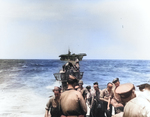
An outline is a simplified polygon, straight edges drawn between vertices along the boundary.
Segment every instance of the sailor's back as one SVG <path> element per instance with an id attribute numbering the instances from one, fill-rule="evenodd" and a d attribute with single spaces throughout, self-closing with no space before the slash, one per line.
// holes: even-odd
<path id="1" fill-rule="evenodd" d="M 75 90 L 71 89 L 72 90 L 68 90 L 62 93 L 60 98 L 60 102 L 61 108 L 63 115 L 67 116 L 70 115 L 84 115 L 87 111 L 86 103 L 85 102 L 80 92 L 79 92 Z"/>

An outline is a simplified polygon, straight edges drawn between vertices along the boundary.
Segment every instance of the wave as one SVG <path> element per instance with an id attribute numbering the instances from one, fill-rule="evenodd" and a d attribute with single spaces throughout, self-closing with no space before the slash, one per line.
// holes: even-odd
<path id="1" fill-rule="evenodd" d="M 20 71 L 24 70 L 16 67 L 13 67 L 10 71 L 16 72 Z"/>
<path id="2" fill-rule="evenodd" d="M 34 116 L 39 117 L 44 116 L 44 114 L 45 110 L 44 110 L 46 103 L 49 100 L 45 97 L 42 97 L 34 93 L 32 90 L 28 89 L 18 89 L 16 90 L 11 90 L 3 92 L 0 92 L 0 98 L 1 106 L 4 108 L 0 108 L 0 116 L 1 116 L 5 117 L 4 116 L 21 117 L 32 117 Z M 9 106 L 8 104 L 9 102 Z"/>
<path id="3" fill-rule="evenodd" d="M 31 63 L 32 66 L 45 66 L 47 64 L 37 63 Z"/>
<path id="4" fill-rule="evenodd" d="M 24 68 L 25 68 L 29 67 L 26 65 L 21 66 Z"/>

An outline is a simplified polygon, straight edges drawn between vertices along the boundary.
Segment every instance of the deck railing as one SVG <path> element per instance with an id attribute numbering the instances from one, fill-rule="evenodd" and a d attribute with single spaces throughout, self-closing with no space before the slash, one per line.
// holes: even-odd
<path id="1" fill-rule="evenodd" d="M 64 73 L 54 73 L 54 76 L 57 81 L 67 82 L 68 77 L 69 79 L 69 74 L 71 73 L 66 73 L 68 72 Z M 83 75 L 84 72 L 73 72 L 73 74 L 78 80 L 82 79 Z"/>

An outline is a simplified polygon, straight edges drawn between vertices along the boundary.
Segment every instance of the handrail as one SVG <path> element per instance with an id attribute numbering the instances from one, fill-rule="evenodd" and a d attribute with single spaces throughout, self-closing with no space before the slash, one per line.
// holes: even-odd
<path id="1" fill-rule="evenodd" d="M 53 74 L 56 80 L 59 81 L 66 82 L 69 77 L 69 73 L 65 72 L 67 73 L 55 73 Z M 82 79 L 83 75 L 84 72 L 75 72 L 73 73 L 75 77 L 79 80 Z"/>

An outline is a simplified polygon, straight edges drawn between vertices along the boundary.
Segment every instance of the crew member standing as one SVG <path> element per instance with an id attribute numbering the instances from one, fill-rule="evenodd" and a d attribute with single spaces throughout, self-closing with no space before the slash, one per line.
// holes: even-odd
<path id="1" fill-rule="evenodd" d="M 80 116 L 84 117 L 85 114 L 86 116 L 87 111 L 87 107 L 84 99 L 81 93 L 80 92 L 75 90 L 75 87 L 78 82 L 78 80 L 76 79 L 77 78 L 71 75 L 69 75 L 69 77 L 67 81 L 68 85 L 68 89 L 66 91 L 61 94 L 60 101 L 60 105 L 61 115 L 64 116 L 68 116 L 75 117 Z"/>
<path id="2" fill-rule="evenodd" d="M 87 96 L 87 89 L 83 87 L 83 81 L 81 79 L 79 82 L 79 87 L 77 91 L 81 92 L 82 95 L 86 102 Z"/>
<path id="3" fill-rule="evenodd" d="M 90 86 L 86 86 L 87 92 L 87 98 L 86 102 L 87 106 L 87 112 L 86 117 L 90 117 L 90 110 L 92 97 L 91 90 L 91 86 L 89 85 Z"/>
<path id="4" fill-rule="evenodd" d="M 116 89 L 116 93 L 120 96 L 121 102 L 125 105 L 124 112 L 121 112 L 112 116 L 113 117 L 150 117 L 148 116 L 139 116 L 143 114 L 139 114 L 144 112 L 144 111 L 142 112 L 141 109 L 144 110 L 146 109 L 142 107 L 143 108 L 139 108 L 138 105 L 140 105 L 135 103 L 135 105 L 133 104 L 132 106 L 132 100 L 134 100 L 133 98 L 137 97 L 136 96 L 135 92 L 135 88 L 133 84 L 131 83 L 126 83 L 124 84 L 119 85 Z M 139 100 L 137 103 L 139 102 L 141 103 Z M 141 101 L 143 101 L 142 99 Z M 130 102 L 131 100 L 131 104 Z M 129 106 L 128 104 L 129 102 Z"/>
<path id="5" fill-rule="evenodd" d="M 112 90 L 113 85 L 110 81 L 107 85 L 107 88 L 102 90 L 100 97 L 101 100 L 103 100 L 103 104 L 104 110 L 103 108 L 104 112 L 106 112 L 107 117 L 111 117 L 112 115 L 112 105 L 110 104 L 108 104 L 109 98 L 112 99 L 114 95 L 113 91 Z"/>
<path id="6" fill-rule="evenodd" d="M 129 92 L 131 96 L 131 92 L 132 94 L 133 95 L 130 99 L 129 97 L 129 93 L 127 96 L 127 94 L 122 96 L 120 96 L 124 98 L 128 96 L 128 100 L 126 101 L 128 101 L 125 106 L 124 111 L 123 117 L 150 117 L 150 85 L 148 84 L 146 84 L 144 88 L 145 90 L 142 92 L 140 93 L 142 94 L 135 97 L 134 90 L 132 92 L 131 91 Z"/>
<path id="7" fill-rule="evenodd" d="M 124 106 L 125 105 L 121 102 L 121 98 L 120 97 L 116 92 L 117 87 L 121 84 L 120 83 L 119 78 L 117 78 L 113 80 L 112 83 L 114 83 L 115 87 L 114 92 L 114 97 L 112 99 L 108 99 L 111 101 L 107 103 L 109 103 L 112 102 L 110 103 L 114 106 L 115 112 L 115 114 L 122 112 L 123 112 Z"/>
<path id="8" fill-rule="evenodd" d="M 59 104 L 60 99 L 60 95 L 61 89 L 58 87 L 54 87 L 53 92 L 54 92 L 54 96 L 50 98 L 47 104 L 46 103 L 46 108 L 44 109 L 46 109 L 45 113 L 45 117 L 50 117 L 49 113 L 50 111 L 51 117 L 60 117 Z"/>
<path id="9" fill-rule="evenodd" d="M 90 86 L 86 86 L 87 92 L 87 103 L 90 108 L 91 105 L 92 97 L 91 90 L 91 86 L 89 85 Z"/>
<path id="10" fill-rule="evenodd" d="M 98 85 L 94 83 L 96 85 L 92 86 L 94 87 L 94 90 L 92 92 L 92 100 L 91 104 L 90 117 L 104 117 L 103 107 L 103 103 L 101 99 L 100 101 L 100 98 L 101 90 L 100 90 Z"/>

